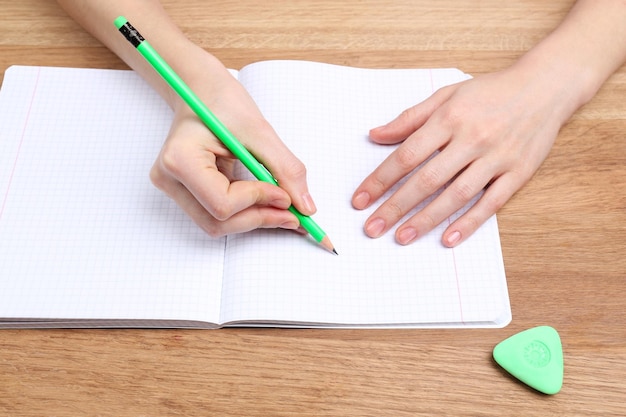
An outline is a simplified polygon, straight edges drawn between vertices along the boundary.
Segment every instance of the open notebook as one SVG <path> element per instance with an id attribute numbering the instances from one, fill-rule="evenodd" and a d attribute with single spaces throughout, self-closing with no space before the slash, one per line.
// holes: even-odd
<path id="1" fill-rule="evenodd" d="M 13 66 L 6 71 L 0 97 L 0 327 L 187 327 L 256 326 L 347 327 L 501 327 L 510 322 L 511 313 L 495 215 L 459 248 L 445 249 L 439 242 L 445 224 L 409 247 L 395 244 L 392 231 L 379 239 L 366 238 L 362 226 L 371 210 L 360 212 L 351 207 L 350 198 L 357 185 L 393 148 L 372 144 L 366 136 L 370 128 L 389 121 L 406 108 L 426 98 L 441 86 L 469 78 L 457 69 L 372 70 L 296 61 L 269 61 L 249 65 L 236 74 L 282 138 L 307 166 L 310 190 L 319 209 L 314 219 L 328 232 L 340 256 L 331 255 L 310 239 L 285 230 L 261 230 L 214 240 L 203 233 L 176 204 L 152 186 L 147 175 L 173 119 L 168 106 L 132 71 Z"/>

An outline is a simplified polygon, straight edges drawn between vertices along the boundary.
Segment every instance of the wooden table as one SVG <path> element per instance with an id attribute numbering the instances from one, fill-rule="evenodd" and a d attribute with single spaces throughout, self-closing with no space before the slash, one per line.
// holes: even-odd
<path id="1" fill-rule="evenodd" d="M 609 79 L 600 93 L 563 128 L 551 154 L 533 180 L 498 213 L 514 320 L 508 327 L 496 330 L 321 330 L 241 329 L 209 331 L 155 330 L 0 330 L 0 415 L 130 415 L 137 416 L 190 415 L 431 416 L 435 415 L 594 416 L 626 415 L 626 245 L 626 67 Z M 574 1 L 570 0 L 498 0 L 380 1 L 334 0 L 285 2 L 169 0 L 163 3 L 190 38 L 220 57 L 227 66 L 237 68 L 256 60 L 282 58 L 315 60 L 362 67 L 432 67 L 455 66 L 475 75 L 506 67 L 558 24 Z M 127 67 L 96 41 L 86 35 L 50 0 L 0 0 L 0 72 L 12 64 L 115 68 Z M 558 329 L 562 338 L 565 361 L 564 386 L 556 396 L 541 395 L 510 377 L 491 360 L 492 349 L 499 341 L 519 331 L 545 323 Z"/>

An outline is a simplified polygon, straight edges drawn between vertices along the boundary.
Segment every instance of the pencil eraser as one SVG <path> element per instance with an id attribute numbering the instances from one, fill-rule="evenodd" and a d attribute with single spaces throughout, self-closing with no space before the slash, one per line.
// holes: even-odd
<path id="1" fill-rule="evenodd" d="M 123 16 L 118 16 L 114 21 L 115 26 L 119 29 L 127 23 L 127 19 Z"/>

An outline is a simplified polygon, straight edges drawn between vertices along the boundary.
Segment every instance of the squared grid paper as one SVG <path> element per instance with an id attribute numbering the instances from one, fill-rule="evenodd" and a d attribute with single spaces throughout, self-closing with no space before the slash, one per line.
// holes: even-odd
<path id="1" fill-rule="evenodd" d="M 150 184 L 148 174 L 173 119 L 171 112 L 158 95 L 132 71 L 98 70 L 37 67 L 12 67 L 6 71 L 0 99 L 0 265 L 0 326 L 12 319 L 107 320 L 196 320 L 217 321 L 219 316 L 224 239 L 210 240 L 175 204 Z"/>
<path id="2" fill-rule="evenodd" d="M 360 212 L 351 209 L 350 196 L 357 185 L 393 148 L 369 144 L 366 131 L 395 117 L 400 111 L 429 96 L 436 88 L 468 77 L 456 70 L 366 70 L 300 62 L 265 62 L 243 69 L 239 76 L 279 134 L 308 167 L 310 188 L 319 209 L 315 219 L 328 231 L 341 256 L 331 256 L 311 240 L 286 231 L 262 230 L 223 239 L 210 239 L 171 201 L 149 184 L 148 171 L 170 126 L 171 113 L 156 94 L 131 71 L 14 67 L 7 71 L 0 96 L 0 255 L 0 327 L 18 319 L 58 319 L 70 328 L 78 319 L 94 325 L 130 320 L 138 326 L 176 325 L 175 321 L 236 322 L 342 326 L 503 326 L 511 319 L 495 216 L 462 246 L 453 250 L 443 249 L 438 241 L 443 226 L 409 247 L 395 245 L 392 232 L 374 241 L 363 236 L 362 225 L 371 210 Z"/>
<path id="3" fill-rule="evenodd" d="M 389 121 L 405 109 L 428 97 L 437 88 L 469 78 L 458 70 L 368 70 L 313 63 L 286 61 L 273 61 L 252 64 L 240 72 L 240 79 L 283 140 L 307 166 L 309 186 L 318 208 L 315 220 L 326 230 L 339 252 L 339 256 L 330 255 L 310 240 L 286 231 L 264 230 L 229 237 L 222 300 L 222 321 L 317 325 L 441 327 L 455 326 L 505 326 L 510 320 L 510 307 L 495 216 L 462 245 L 452 251 L 439 244 L 444 224 L 410 246 L 404 247 L 395 244 L 392 231 L 379 239 L 368 239 L 362 232 L 363 223 L 374 208 L 361 212 L 351 209 L 350 198 L 355 188 L 394 148 L 371 144 L 366 136 L 369 129 Z"/>

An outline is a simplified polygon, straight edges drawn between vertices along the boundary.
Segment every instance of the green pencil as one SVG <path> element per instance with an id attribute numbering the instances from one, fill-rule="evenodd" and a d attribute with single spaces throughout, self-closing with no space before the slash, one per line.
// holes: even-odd
<path id="1" fill-rule="evenodd" d="M 141 54 L 171 87 L 187 104 L 205 124 L 208 128 L 258 180 L 278 185 L 277 181 L 265 167 L 259 162 L 210 110 L 170 66 L 128 21 L 125 17 L 120 16 L 113 21 L 116 27 Z M 297 217 L 302 227 L 322 246 L 337 255 L 337 253 L 327 235 L 314 221 L 311 217 L 302 214 L 292 205 L 289 210 Z"/>

